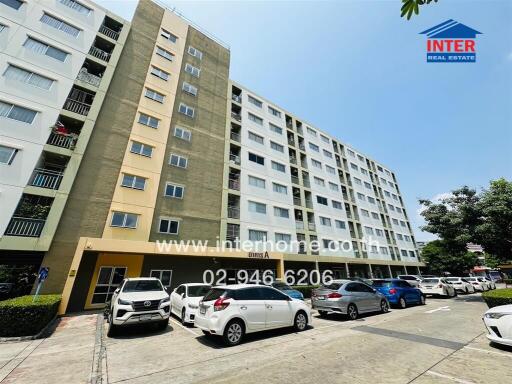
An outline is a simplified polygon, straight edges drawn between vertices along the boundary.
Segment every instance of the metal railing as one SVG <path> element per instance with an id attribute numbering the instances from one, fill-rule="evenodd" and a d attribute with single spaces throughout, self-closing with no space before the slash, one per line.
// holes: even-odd
<path id="1" fill-rule="evenodd" d="M 240 142 L 241 140 L 240 134 L 235 132 L 231 132 L 230 134 L 230 138 L 235 141 Z"/>
<path id="2" fill-rule="evenodd" d="M 292 174 L 291 179 L 292 183 L 297 184 L 299 184 L 299 178 L 297 176 L 293 176 Z"/>
<path id="3" fill-rule="evenodd" d="M 63 148 L 70 149 L 74 148 L 77 139 L 76 135 L 69 134 L 65 134 L 52 132 L 49 137 L 47 143 L 47 144 Z"/>
<path id="4" fill-rule="evenodd" d="M 303 179 L 303 186 L 307 188 L 310 188 L 311 186 L 309 179 Z"/>
<path id="5" fill-rule="evenodd" d="M 288 138 L 288 144 L 292 146 L 295 146 L 295 142 L 293 138 Z"/>
<path id="6" fill-rule="evenodd" d="M 305 161 L 301 161 L 301 167 L 305 169 L 308 169 L 307 162 Z"/>
<path id="7" fill-rule="evenodd" d="M 238 207 L 232 206 L 228 206 L 228 218 L 237 219 L 241 218 L 240 217 L 240 208 Z"/>
<path id="8" fill-rule="evenodd" d="M 239 121 L 241 121 L 242 118 L 241 115 L 234 112 L 231 112 L 231 117 L 236 120 Z"/>
<path id="9" fill-rule="evenodd" d="M 240 180 L 238 179 L 229 179 L 228 181 L 228 185 L 229 189 L 238 190 L 240 190 Z"/>
<path id="10" fill-rule="evenodd" d="M 297 158 L 295 157 L 289 157 L 289 162 L 292 164 L 297 164 Z"/>
<path id="11" fill-rule="evenodd" d="M 37 219 L 20 217 L 12 217 L 8 225 L 4 235 L 9 236 L 34 237 L 39 237 L 45 224 L 45 220 L 41 219 Z"/>
<path id="12" fill-rule="evenodd" d="M 234 154 L 230 154 L 230 162 L 235 163 L 233 164 L 240 165 L 241 163 L 240 156 Z"/>
<path id="13" fill-rule="evenodd" d="M 292 129 L 293 129 L 293 126 L 291 121 L 286 121 L 286 127 Z"/>
<path id="14" fill-rule="evenodd" d="M 94 46 L 91 46 L 89 50 L 89 53 L 90 55 L 95 57 L 106 62 L 109 62 L 111 55 L 111 54 L 98 48 Z"/>
<path id="15" fill-rule="evenodd" d="M 308 222 L 308 230 L 312 231 L 316 231 L 316 227 L 315 223 L 312 222 Z"/>
<path id="16" fill-rule="evenodd" d="M 84 71 L 80 70 L 77 76 L 77 79 L 85 82 L 94 86 L 99 87 L 99 86 L 101 82 L 101 77 L 92 74 L 87 72 L 85 69 Z"/>
<path id="17" fill-rule="evenodd" d="M 117 32 L 109 28 L 104 25 L 101 25 L 99 29 L 99 32 L 112 39 L 117 41 L 119 37 L 120 32 Z"/>
<path id="18" fill-rule="evenodd" d="M 61 172 L 40 168 L 35 168 L 30 184 L 32 186 L 43 188 L 56 190 L 59 188 L 61 180 L 62 180 L 63 172 Z"/>
<path id="19" fill-rule="evenodd" d="M 232 94 L 232 100 L 237 101 L 235 102 L 241 103 L 242 101 L 242 97 L 235 94 Z"/>
<path id="20" fill-rule="evenodd" d="M 305 202 L 305 206 L 308 208 L 312 209 L 313 207 L 313 201 L 310 199 L 306 199 Z"/>
<path id="21" fill-rule="evenodd" d="M 297 221 L 295 221 L 296 225 L 296 229 L 299 230 L 304 230 L 304 222 L 302 221 L 295 220 Z"/>
<path id="22" fill-rule="evenodd" d="M 303 151 L 305 151 L 305 145 L 303 143 L 299 143 L 299 149 Z"/>
<path id="23" fill-rule="evenodd" d="M 302 127 L 297 127 L 297 133 L 301 134 L 302 135 L 303 135 L 303 131 Z"/>
<path id="24" fill-rule="evenodd" d="M 87 116 L 90 110 L 91 106 L 91 105 L 82 102 L 69 98 L 65 101 L 65 102 L 63 109 L 85 116 Z"/>
<path id="25" fill-rule="evenodd" d="M 293 197 L 294 205 L 300 206 L 302 205 L 301 200 L 301 198 L 299 197 Z"/>

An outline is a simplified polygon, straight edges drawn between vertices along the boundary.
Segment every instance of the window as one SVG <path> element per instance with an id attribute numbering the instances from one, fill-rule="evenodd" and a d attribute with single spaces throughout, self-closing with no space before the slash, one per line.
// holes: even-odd
<path id="1" fill-rule="evenodd" d="M 66 33 L 76 38 L 80 33 L 81 30 L 61 20 L 49 15 L 49 14 L 44 13 L 40 20 L 41 22 L 50 26 L 56 29 Z"/>
<path id="2" fill-rule="evenodd" d="M 396 239 L 402 241 L 403 240 L 403 236 L 402 235 L 397 233 L 396 235 Z"/>
<path id="3" fill-rule="evenodd" d="M 373 253 L 378 253 L 378 247 L 374 245 L 371 245 L 370 252 Z"/>
<path id="4" fill-rule="evenodd" d="M 62 62 L 66 61 L 68 53 L 64 51 L 49 45 L 42 42 L 29 37 L 25 42 L 23 46 L 28 49 L 38 54 L 45 55 Z"/>
<path id="5" fill-rule="evenodd" d="M 414 251 L 409 251 L 409 256 L 411 257 L 415 257 L 416 256 Z"/>
<path id="6" fill-rule="evenodd" d="M 380 247 L 380 253 L 383 253 L 381 254 L 387 255 L 388 253 L 388 248 L 386 247 Z"/>
<path id="7" fill-rule="evenodd" d="M 169 287 L 171 286 L 172 274 L 172 270 L 151 270 L 150 273 L 150 277 L 154 277 L 160 280 L 163 286 L 165 287 Z"/>
<path id="8" fill-rule="evenodd" d="M 182 86 L 182 90 L 187 93 L 194 96 L 197 96 L 198 90 L 198 88 L 186 82 L 183 82 Z"/>
<path id="9" fill-rule="evenodd" d="M 349 155 L 353 157 L 355 157 L 355 152 L 349 149 L 347 150 Z"/>
<path id="10" fill-rule="evenodd" d="M 188 53 L 193 56 L 199 59 L 200 60 L 202 60 L 203 54 L 202 52 L 192 46 L 189 46 L 188 49 Z"/>
<path id="11" fill-rule="evenodd" d="M 322 134 L 321 133 L 320 137 L 323 142 L 327 144 L 331 143 L 330 142 L 330 139 L 326 136 Z"/>
<path id="12" fill-rule="evenodd" d="M 248 158 L 250 162 L 251 161 L 261 165 L 264 165 L 264 158 L 255 154 L 249 152 L 248 154 Z"/>
<path id="13" fill-rule="evenodd" d="M 397 201 L 398 201 L 398 196 L 396 194 L 392 194 L 392 198 Z"/>
<path id="14" fill-rule="evenodd" d="M 291 240 L 291 236 L 290 234 L 276 233 L 275 234 L 275 242 L 283 242 L 287 244 L 290 244 Z"/>
<path id="15" fill-rule="evenodd" d="M 376 235 L 382 237 L 384 234 L 382 230 L 380 229 L 375 229 Z"/>
<path id="16" fill-rule="evenodd" d="M 392 218 L 392 220 L 393 224 L 398 225 L 399 223 L 397 219 L 396 218 Z"/>
<path id="17" fill-rule="evenodd" d="M 136 228 L 138 220 L 138 216 L 139 215 L 130 213 L 122 212 L 118 212 L 114 211 L 112 214 L 111 225 L 112 227 L 131 228 Z"/>
<path id="18" fill-rule="evenodd" d="M 5 25 L 0 23 L 0 32 L 1 32 L 6 28 L 7 28 Z"/>
<path id="19" fill-rule="evenodd" d="M 121 186 L 134 189 L 143 190 L 145 189 L 146 178 L 128 174 L 123 174 L 122 183 L 121 181 Z"/>
<path id="20" fill-rule="evenodd" d="M 259 144 L 264 144 L 264 140 L 262 136 L 256 134 L 250 131 L 248 131 L 248 135 L 249 139 Z"/>
<path id="21" fill-rule="evenodd" d="M 316 198 L 317 196 L 317 203 L 319 203 L 319 204 L 327 206 L 328 205 L 328 201 L 327 198 L 320 196 L 317 195 Z"/>
<path id="22" fill-rule="evenodd" d="M 365 181 L 364 184 L 364 185 L 367 189 L 371 189 L 372 188 L 370 183 L 369 183 Z"/>
<path id="23" fill-rule="evenodd" d="M 319 146 L 313 143 L 309 142 L 308 144 L 310 148 L 311 149 L 316 152 L 319 152 Z"/>
<path id="24" fill-rule="evenodd" d="M 378 220 L 379 218 L 379 217 L 378 213 L 374 212 L 371 212 L 371 215 L 373 219 Z"/>
<path id="25" fill-rule="evenodd" d="M 390 171 L 386 170 L 385 171 L 386 175 L 391 176 L 391 175 Z"/>
<path id="26" fill-rule="evenodd" d="M 269 126 L 270 130 L 280 135 L 282 135 L 283 131 L 283 129 L 274 124 L 270 122 L 269 121 Z"/>
<path id="27" fill-rule="evenodd" d="M 87 15 L 91 12 L 91 9 L 74 0 L 59 0 L 62 4 L 82 14 Z M 18 1 L 20 0 L 15 0 Z"/>
<path id="28" fill-rule="evenodd" d="M 408 235 L 404 235 L 404 240 L 408 242 L 412 241 L 411 240 L 409 236 Z"/>
<path id="29" fill-rule="evenodd" d="M 365 162 L 364 161 L 364 157 L 358 154 L 357 156 L 359 161 Z"/>
<path id="30" fill-rule="evenodd" d="M 270 145 L 272 149 L 282 153 L 284 153 L 284 146 L 276 143 L 272 141 L 271 140 Z"/>
<path id="31" fill-rule="evenodd" d="M 249 175 L 248 177 L 249 185 L 264 189 L 265 189 L 265 180 L 254 176 Z"/>
<path id="32" fill-rule="evenodd" d="M 192 134 L 190 130 L 176 126 L 174 130 L 174 136 L 183 140 L 187 141 L 191 141 L 191 136 Z"/>
<path id="33" fill-rule="evenodd" d="M 0 145 L 0 164 L 4 164 L 8 165 L 12 164 L 13 161 L 17 153 L 18 149 L 9 147 L 4 145 Z"/>
<path id="34" fill-rule="evenodd" d="M 402 213 L 402 209 L 400 207 L 396 207 L 396 211 L 399 213 Z"/>
<path id="35" fill-rule="evenodd" d="M 27 70 L 21 68 L 10 64 L 4 74 L 7 79 L 11 79 L 29 84 L 46 90 L 50 89 L 54 81 L 54 80 Z"/>
<path id="36" fill-rule="evenodd" d="M 270 106 L 268 106 L 268 109 L 269 113 L 276 117 L 281 118 L 281 112 L 274 108 Z"/>
<path id="37" fill-rule="evenodd" d="M 329 158 L 332 158 L 333 157 L 331 152 L 324 149 L 323 150 L 324 157 L 325 156 Z"/>
<path id="38" fill-rule="evenodd" d="M 182 186 L 170 183 L 166 183 L 164 194 L 164 196 L 182 199 L 183 197 L 184 191 L 184 187 Z"/>
<path id="39" fill-rule="evenodd" d="M 252 104 L 259 108 L 261 108 L 263 104 L 262 103 L 261 101 L 257 99 L 250 95 L 248 95 L 248 101 Z"/>
<path id="40" fill-rule="evenodd" d="M 286 172 L 286 168 L 283 164 L 273 161 L 271 163 L 272 170 L 273 169 L 280 172 Z"/>
<path id="41" fill-rule="evenodd" d="M 357 165 L 353 163 L 350 163 L 351 168 L 357 171 L 359 169 Z"/>
<path id="42" fill-rule="evenodd" d="M 150 146 L 139 142 L 133 141 L 131 143 L 130 152 L 136 154 L 148 157 L 152 156 L 153 147 Z"/>
<path id="43" fill-rule="evenodd" d="M 170 61 L 173 61 L 174 57 L 174 54 L 158 46 L 157 46 L 156 50 L 156 54 Z"/>
<path id="44" fill-rule="evenodd" d="M 322 169 L 322 165 L 321 162 L 318 161 L 314 159 L 311 159 L 312 165 L 317 168 Z"/>
<path id="45" fill-rule="evenodd" d="M 185 67 L 185 71 L 193 76 L 198 77 L 200 76 L 200 69 L 191 65 L 192 64 L 187 63 Z"/>
<path id="46" fill-rule="evenodd" d="M 377 166 L 378 171 L 383 172 L 383 168 L 381 166 Z"/>
<path id="47" fill-rule="evenodd" d="M 283 185 L 276 183 L 272 183 L 273 187 L 273 191 L 277 193 L 284 194 L 286 195 L 287 193 L 287 187 Z"/>
<path id="48" fill-rule="evenodd" d="M 175 154 L 171 154 L 170 157 L 170 165 L 181 168 L 187 168 L 188 163 L 188 159 L 185 157 Z"/>
<path id="49" fill-rule="evenodd" d="M 158 68 L 154 66 L 152 66 L 151 69 L 151 74 L 165 81 L 167 81 L 169 77 L 170 74 L 169 73 Z"/>
<path id="50" fill-rule="evenodd" d="M 395 211 L 395 207 L 393 205 L 389 204 L 388 203 L 388 207 L 391 211 Z"/>
<path id="51" fill-rule="evenodd" d="M 147 88 L 145 88 L 145 97 L 151 99 L 160 103 L 163 103 L 165 97 L 162 93 L 161 95 L 160 93 Z"/>
<path id="52" fill-rule="evenodd" d="M 289 217 L 289 210 L 284 208 L 278 207 L 274 207 L 274 216 L 288 219 Z"/>
<path id="53" fill-rule="evenodd" d="M 194 108 L 187 105 L 183 103 L 180 103 L 179 108 L 179 112 L 189 117 L 193 118 L 195 114 L 195 112 Z"/>
<path id="54" fill-rule="evenodd" d="M 338 201 L 332 200 L 332 204 L 333 208 L 342 210 L 343 209 L 342 204 L 342 203 Z"/>
<path id="55" fill-rule="evenodd" d="M 310 127 L 306 127 L 307 133 L 311 135 L 311 136 L 315 136 L 315 137 L 317 136 L 317 132 L 311 128 Z"/>
<path id="56" fill-rule="evenodd" d="M 406 223 L 404 221 L 400 221 L 400 225 L 403 227 L 406 227 Z"/>
<path id="57" fill-rule="evenodd" d="M 19 9 L 23 3 L 23 1 L 19 0 L 0 0 L 0 3 L 4 4 L 16 10 L 20 10 Z"/>
<path id="58" fill-rule="evenodd" d="M 98 277 L 91 301 L 92 304 L 104 304 L 111 300 L 113 294 L 123 280 L 125 276 L 127 269 L 126 267 L 119 267 L 101 266 L 98 275 Z"/>
<path id="59" fill-rule="evenodd" d="M 23 107 L 8 103 L 0 101 L 0 117 L 4 117 L 26 123 L 31 124 L 38 112 Z"/>
<path id="60" fill-rule="evenodd" d="M 168 40 L 169 41 L 176 44 L 178 37 L 173 34 L 162 28 L 161 31 L 161 36 Z"/>
<path id="61" fill-rule="evenodd" d="M 365 226 L 364 229 L 365 229 L 365 233 L 369 235 L 373 235 L 374 233 L 373 229 L 370 227 Z"/>
<path id="62" fill-rule="evenodd" d="M 357 193 L 358 200 L 359 199 L 363 201 L 365 201 L 365 196 L 361 193 Z"/>
<path id="63" fill-rule="evenodd" d="M 365 175 L 368 175 L 368 171 L 366 169 L 362 168 L 360 168 L 360 172 Z"/>
<path id="64" fill-rule="evenodd" d="M 138 122 L 144 125 L 154 128 L 158 128 L 160 120 L 154 117 L 147 115 L 143 113 L 140 113 L 139 116 Z"/>
<path id="65" fill-rule="evenodd" d="M 337 184 L 330 182 L 329 183 L 329 187 L 331 190 L 337 192 L 335 191 L 339 191 L 339 188 Z"/>
<path id="66" fill-rule="evenodd" d="M 368 196 L 367 199 L 369 203 L 374 204 L 375 204 L 375 199 L 372 197 Z"/>
<path id="67" fill-rule="evenodd" d="M 325 187 L 325 183 L 324 180 L 315 176 L 314 179 L 315 184 L 316 184 L 322 187 Z"/>
<path id="68" fill-rule="evenodd" d="M 364 209 L 359 210 L 361 211 L 361 215 L 365 217 L 369 217 L 369 211 Z"/>
<path id="69" fill-rule="evenodd" d="M 403 257 L 407 257 L 408 255 L 407 251 L 405 250 L 401 250 L 401 254 Z"/>
<path id="70" fill-rule="evenodd" d="M 251 113 L 248 113 L 248 119 L 259 125 L 263 125 L 263 119 Z"/>
<path id="71" fill-rule="evenodd" d="M 387 183 L 385 179 L 381 177 L 380 180 L 385 186 Z M 389 194 L 388 195 L 389 197 Z"/>
<path id="72" fill-rule="evenodd" d="M 320 223 L 322 226 L 326 226 L 331 227 L 331 219 L 329 218 L 320 216 L 319 219 L 320 219 Z"/>
<path id="73" fill-rule="evenodd" d="M 346 225 L 344 221 L 336 220 L 335 221 L 335 227 L 339 229 L 346 229 Z"/>
<path id="74" fill-rule="evenodd" d="M 249 240 L 252 241 L 266 241 L 267 237 L 267 233 L 266 231 L 262 231 L 249 229 L 248 233 L 249 235 Z"/>
<path id="75" fill-rule="evenodd" d="M 266 214 L 266 206 L 265 204 L 252 201 L 249 201 L 248 204 L 249 212 L 252 212 L 262 214 Z"/>
<path id="76" fill-rule="evenodd" d="M 335 174 L 336 172 L 335 168 L 330 166 L 326 164 L 325 167 L 326 167 L 326 171 L 331 174 Z"/>
<path id="77" fill-rule="evenodd" d="M 362 180 L 358 178 L 354 177 L 353 179 L 355 184 L 360 185 L 362 185 Z"/>
<path id="78" fill-rule="evenodd" d="M 331 248 L 333 241 L 329 239 L 322 239 L 322 244 L 324 249 L 331 249 Z"/>
<path id="79" fill-rule="evenodd" d="M 391 193 L 385 190 L 384 191 L 385 196 L 390 197 L 391 194 L 389 194 Z"/>
<path id="80" fill-rule="evenodd" d="M 167 218 L 159 218 L 159 233 L 174 234 L 178 234 L 179 230 L 179 224 L 180 224 L 179 220 Z"/>

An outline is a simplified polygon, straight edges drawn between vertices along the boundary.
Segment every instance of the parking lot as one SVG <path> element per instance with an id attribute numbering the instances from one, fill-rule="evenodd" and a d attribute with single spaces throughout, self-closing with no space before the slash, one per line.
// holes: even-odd
<path id="1" fill-rule="evenodd" d="M 106 338 L 106 325 L 99 314 L 89 314 L 63 318 L 52 336 L 42 340 L 0 344 L 0 379 L 2 383 L 213 383 L 246 383 L 275 382 L 310 383 L 370 382 L 383 383 L 508 383 L 512 381 L 512 351 L 490 346 L 486 339 L 481 317 L 486 307 L 478 294 L 448 299 L 429 299 L 426 306 L 417 306 L 403 310 L 393 309 L 390 313 L 365 316 L 357 321 L 348 321 L 344 317 L 334 314 L 322 320 L 315 312 L 312 326 L 300 334 L 288 329 L 249 335 L 242 345 L 225 348 L 219 339 L 205 337 L 197 328 L 183 326 L 173 317 L 165 331 L 157 331 L 149 327 L 124 330 L 114 338 Z"/>

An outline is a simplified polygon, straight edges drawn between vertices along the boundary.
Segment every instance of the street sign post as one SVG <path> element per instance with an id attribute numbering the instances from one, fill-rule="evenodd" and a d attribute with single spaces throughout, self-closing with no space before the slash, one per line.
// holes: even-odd
<path id="1" fill-rule="evenodd" d="M 41 267 L 38 274 L 38 283 L 35 294 L 33 298 L 33 302 L 35 302 L 39 293 L 41 287 L 43 283 L 47 278 L 49 273 L 49 267 Z"/>

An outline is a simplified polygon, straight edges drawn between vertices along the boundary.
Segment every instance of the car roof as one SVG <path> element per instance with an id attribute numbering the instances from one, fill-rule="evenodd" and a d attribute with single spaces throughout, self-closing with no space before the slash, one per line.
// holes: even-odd
<path id="1" fill-rule="evenodd" d="M 211 284 L 201 283 L 185 283 L 180 285 L 190 287 L 193 286 L 211 286 Z"/>
<path id="2" fill-rule="evenodd" d="M 270 287 L 265 285 L 259 284 L 230 284 L 232 285 L 215 286 L 212 288 L 217 288 L 233 290 L 248 288 L 261 287 Z"/>
<path id="3" fill-rule="evenodd" d="M 160 280 L 154 277 L 134 277 L 132 278 L 127 278 L 124 280 L 131 281 L 136 281 L 153 280 Z"/>

